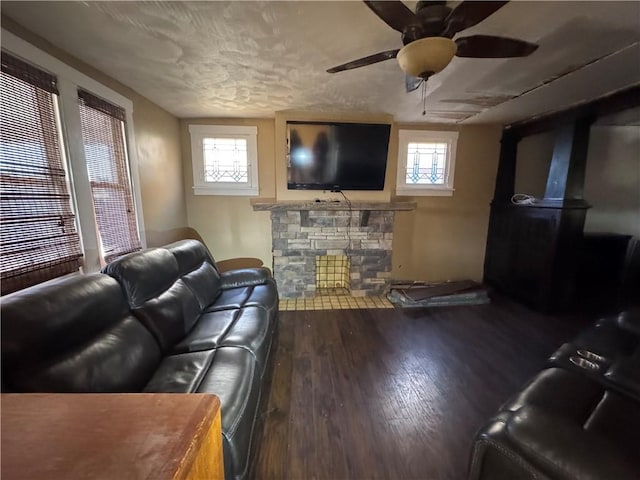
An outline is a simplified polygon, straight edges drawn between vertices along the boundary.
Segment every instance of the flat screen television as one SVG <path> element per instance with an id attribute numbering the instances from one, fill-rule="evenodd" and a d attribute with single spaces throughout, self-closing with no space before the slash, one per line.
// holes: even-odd
<path id="1" fill-rule="evenodd" d="M 325 190 L 337 191 L 346 190 L 383 190 L 384 186 L 390 131 L 390 124 L 319 122 L 306 122 L 288 121 L 287 126 L 287 135 L 288 153 L 287 157 L 288 189 Z"/>

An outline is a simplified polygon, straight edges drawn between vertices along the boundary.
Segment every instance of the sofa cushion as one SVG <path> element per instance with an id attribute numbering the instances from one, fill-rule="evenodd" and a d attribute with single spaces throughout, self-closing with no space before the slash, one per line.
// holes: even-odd
<path id="1" fill-rule="evenodd" d="M 163 359 L 154 375 L 144 389 L 145 392 L 181 393 L 188 393 L 195 392 L 201 383 L 213 361 L 215 354 L 215 350 L 186 353 L 168 356 Z"/>
<path id="2" fill-rule="evenodd" d="M 194 293 L 180 278 L 178 264 L 175 256 L 166 249 L 156 248 L 126 255 L 106 266 L 104 272 L 114 277 L 122 285 L 133 313 L 154 335 L 164 352 L 167 352 L 190 331 L 198 320 L 201 310 L 199 302 Z"/>
<path id="3" fill-rule="evenodd" d="M 270 270 L 264 267 L 259 267 L 255 268 L 245 268 L 226 271 L 221 274 L 222 289 L 234 288 L 245 286 L 254 286 L 263 284 L 271 278 Z"/>
<path id="4" fill-rule="evenodd" d="M 164 352 L 167 352 L 191 330 L 199 318 L 200 310 L 198 303 L 190 289 L 181 280 L 177 280 L 170 288 L 139 306 L 132 309 L 133 314 L 153 333 Z"/>
<path id="5" fill-rule="evenodd" d="M 274 279 L 270 278 L 264 284 L 255 286 L 254 287 L 245 301 L 243 306 L 258 306 L 267 310 L 270 314 L 274 315 L 278 307 L 278 296 L 276 284 Z"/>
<path id="6" fill-rule="evenodd" d="M 263 376 L 270 350 L 273 331 L 273 326 L 269 319 L 268 313 L 263 309 L 259 307 L 245 307 L 240 310 L 240 313 L 231 327 L 222 338 L 220 345 L 225 346 L 241 347 L 249 351 L 254 357 L 257 363 L 259 375 Z"/>
<path id="7" fill-rule="evenodd" d="M 225 470 L 225 479 L 243 480 L 248 476 L 251 447 L 251 441 L 261 395 L 261 384 L 254 357 L 245 349 L 234 347 L 224 347 L 217 349 L 213 364 L 198 388 L 197 393 L 212 393 L 219 396 L 222 407 L 222 427 Z"/>
<path id="8" fill-rule="evenodd" d="M 215 302 L 219 297 L 222 292 L 220 288 L 220 280 L 214 267 L 205 262 L 193 270 L 182 274 L 182 279 L 193 292 L 198 300 L 201 310 L 203 310 L 209 305 Z"/>
<path id="9" fill-rule="evenodd" d="M 274 317 L 278 307 L 278 295 L 275 281 L 271 277 L 263 284 L 252 286 L 236 287 L 225 289 L 224 288 L 213 304 L 207 306 L 203 311 L 208 312 L 240 308 L 244 306 L 258 306 L 266 310 Z"/>
<path id="10" fill-rule="evenodd" d="M 242 479 L 246 477 L 249 465 L 251 440 L 261 392 L 261 385 L 254 356 L 246 349 L 235 347 L 223 347 L 213 350 L 180 354 L 166 357 L 144 391 L 148 392 L 199 393 L 211 393 L 219 396 L 222 407 L 221 413 L 225 470 L 225 479 Z"/>
<path id="11" fill-rule="evenodd" d="M 263 375 L 270 349 L 275 322 L 271 320 L 267 311 L 259 307 L 244 307 L 238 309 L 209 312 L 202 315 L 195 326 L 184 339 L 175 345 L 173 349 L 174 353 L 190 352 L 210 349 L 222 346 L 240 347 L 249 351 L 255 358 L 258 364 L 258 370 L 261 376 Z"/>
<path id="12" fill-rule="evenodd" d="M 209 251 L 201 242 L 194 240 L 183 240 L 162 247 L 174 255 L 178 265 L 178 274 L 194 293 L 198 300 L 202 310 L 209 312 L 240 308 L 244 306 L 258 306 L 267 310 L 274 316 L 278 305 L 277 290 L 275 282 L 268 268 L 249 268 L 230 270 L 220 274 Z"/>
<path id="13" fill-rule="evenodd" d="M 183 240 L 162 247 L 174 255 L 178 264 L 179 274 L 185 282 L 192 290 L 198 299 L 201 309 L 213 303 L 220 294 L 221 284 L 220 274 L 210 253 L 206 247 L 200 242 L 195 240 Z"/>
<path id="14" fill-rule="evenodd" d="M 178 263 L 181 273 L 185 273 L 193 270 L 199 266 L 204 262 L 211 264 L 215 268 L 219 278 L 219 273 L 215 265 L 214 259 L 210 252 L 202 242 L 191 239 L 185 239 L 166 245 L 163 247 L 174 255 Z"/>
<path id="15" fill-rule="evenodd" d="M 115 278 L 122 286 L 131 307 L 135 308 L 140 306 L 149 299 L 155 297 L 169 288 L 179 277 L 179 271 L 178 264 L 174 256 L 166 250 L 161 248 L 153 248 L 131 253 L 105 266 L 103 272 Z"/>
<path id="16" fill-rule="evenodd" d="M 240 314 L 240 309 L 233 309 L 204 313 L 191 331 L 177 344 L 173 347 L 173 353 L 179 353 L 204 350 L 215 348 L 221 344 L 223 336 L 230 330 L 236 319 Z"/>
<path id="17" fill-rule="evenodd" d="M 209 312 L 241 308 L 250 296 L 253 290 L 253 287 L 237 287 L 221 291 L 215 302 L 207 306 L 204 310 L 205 312 Z"/>
<path id="18" fill-rule="evenodd" d="M 74 276 L 35 286 L 4 297 L 2 301 L 2 339 L 3 381 L 12 391 L 51 392 L 138 392 L 149 380 L 160 361 L 160 349 L 150 332 L 129 314 L 128 306 L 119 284 L 108 276 L 100 274 Z"/>

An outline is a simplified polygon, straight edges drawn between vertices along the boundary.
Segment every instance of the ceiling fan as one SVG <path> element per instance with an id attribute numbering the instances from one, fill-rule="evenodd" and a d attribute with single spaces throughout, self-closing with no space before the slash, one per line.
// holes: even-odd
<path id="1" fill-rule="evenodd" d="M 504 58 L 528 56 L 537 49 L 537 45 L 521 40 L 504 37 L 484 35 L 475 35 L 451 40 L 458 33 L 481 22 L 509 2 L 506 1 L 464 1 L 454 8 L 448 7 L 445 1 L 418 1 L 415 14 L 402 1 L 368 1 L 363 2 L 389 26 L 402 34 L 403 48 L 381 52 L 328 69 L 327 73 L 335 73 L 369 65 L 394 58 L 398 60 L 400 67 L 407 75 L 405 84 L 407 92 L 413 91 L 432 75 L 444 69 L 450 62 L 454 56 L 474 58 Z"/>

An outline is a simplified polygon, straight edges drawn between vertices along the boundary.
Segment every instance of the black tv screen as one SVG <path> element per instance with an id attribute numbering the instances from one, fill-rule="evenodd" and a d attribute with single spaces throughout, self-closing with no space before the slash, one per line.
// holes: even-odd
<path id="1" fill-rule="evenodd" d="M 303 122 L 289 121 L 287 125 L 288 163 L 288 189 L 329 190 L 337 191 L 344 190 L 383 190 L 384 186 L 390 131 L 390 124 L 375 124 L 320 122 Z"/>

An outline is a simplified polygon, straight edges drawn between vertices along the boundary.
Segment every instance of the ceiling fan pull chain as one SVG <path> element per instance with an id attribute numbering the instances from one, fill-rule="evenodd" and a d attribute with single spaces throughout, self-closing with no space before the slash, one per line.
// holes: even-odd
<path id="1" fill-rule="evenodd" d="M 423 110 L 422 115 L 425 116 L 426 114 L 426 85 L 427 81 L 425 78 L 422 83 L 422 90 L 421 92 L 422 96 Z"/>

